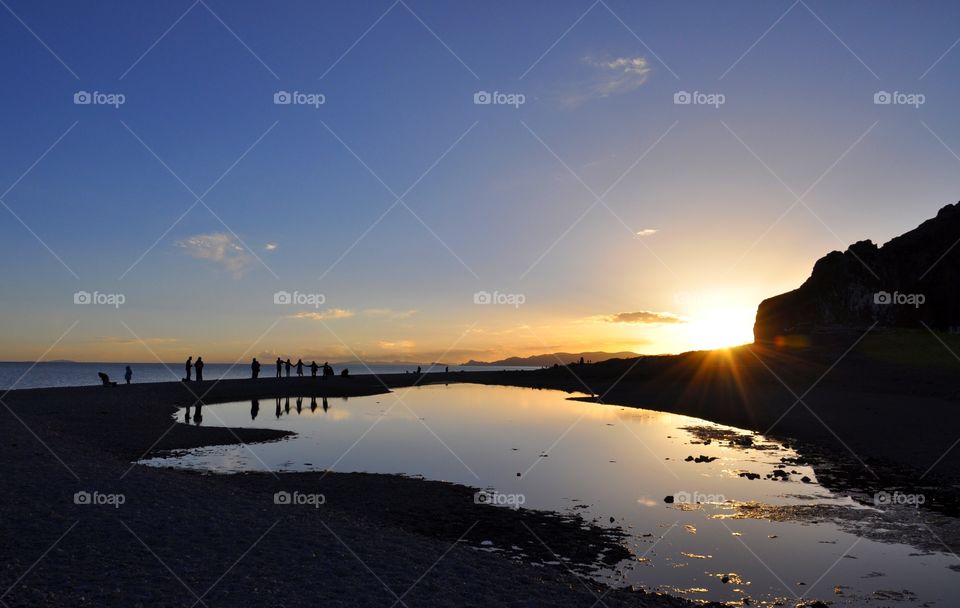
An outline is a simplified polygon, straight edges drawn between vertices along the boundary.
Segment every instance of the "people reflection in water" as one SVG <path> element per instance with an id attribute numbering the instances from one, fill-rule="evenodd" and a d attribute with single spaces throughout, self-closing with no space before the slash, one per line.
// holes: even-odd
<path id="1" fill-rule="evenodd" d="M 290 404 L 289 397 L 285 397 L 285 413 L 289 414 L 290 412 Z"/>
<path id="2" fill-rule="evenodd" d="M 276 397 L 276 409 L 275 414 L 277 419 L 281 418 L 282 413 L 281 406 L 281 401 L 280 397 Z"/>
<path id="3" fill-rule="evenodd" d="M 200 403 L 195 404 L 195 410 L 193 418 L 195 425 L 199 426 L 202 422 L 203 419 L 202 414 L 202 408 Z"/>
<path id="4" fill-rule="evenodd" d="M 311 397 L 310 409 L 312 413 L 316 411 L 317 407 L 316 397 Z"/>
<path id="5" fill-rule="evenodd" d="M 326 397 L 322 397 L 322 407 L 325 413 L 329 408 L 328 401 Z"/>
<path id="6" fill-rule="evenodd" d="M 191 414 L 190 416 L 191 409 L 189 405 L 185 407 L 185 414 L 184 418 L 186 423 L 189 423 L 191 419 Z"/>
<path id="7" fill-rule="evenodd" d="M 251 404 L 251 420 L 255 420 L 259 412 L 259 399 L 252 399 Z"/>
<path id="8" fill-rule="evenodd" d="M 297 413 L 300 414 L 302 413 L 302 407 L 303 397 L 301 396 L 296 399 L 296 405 Z"/>

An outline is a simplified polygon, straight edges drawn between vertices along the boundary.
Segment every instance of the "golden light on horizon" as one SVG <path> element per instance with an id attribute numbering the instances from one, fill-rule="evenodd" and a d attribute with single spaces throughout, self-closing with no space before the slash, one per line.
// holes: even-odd
<path id="1" fill-rule="evenodd" d="M 741 345 L 753 341 L 753 326 L 755 315 L 755 309 L 751 307 L 739 307 L 737 308 L 715 308 L 706 310 L 692 318 L 684 329 L 688 339 L 695 349 L 700 350 L 717 349 Z"/>

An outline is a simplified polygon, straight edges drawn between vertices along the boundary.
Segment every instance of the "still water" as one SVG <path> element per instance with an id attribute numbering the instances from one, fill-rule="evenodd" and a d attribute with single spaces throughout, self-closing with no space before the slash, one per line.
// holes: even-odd
<path id="1" fill-rule="evenodd" d="M 839 606 L 933 605 L 953 606 L 960 595 L 960 573 L 948 568 L 958 562 L 952 555 L 919 551 L 905 544 L 879 542 L 851 533 L 849 528 L 824 518 L 744 518 L 744 504 L 768 513 L 795 506 L 829 505 L 833 509 L 866 509 L 818 484 L 814 469 L 789 462 L 798 454 L 778 442 L 753 433 L 684 416 L 577 400 L 559 391 L 456 384 L 399 389 L 391 394 L 345 399 L 286 398 L 208 405 L 203 408 L 202 425 L 288 429 L 298 434 L 285 440 L 250 445 L 203 448 L 146 460 L 142 463 L 219 472 L 322 470 L 401 474 L 450 481 L 495 491 L 503 503 L 576 514 L 604 525 L 617 525 L 628 533 L 627 543 L 635 557 L 596 575 L 613 585 L 635 585 L 696 599 L 739 603 L 749 596 L 752 605 L 790 605 L 819 598 Z"/>

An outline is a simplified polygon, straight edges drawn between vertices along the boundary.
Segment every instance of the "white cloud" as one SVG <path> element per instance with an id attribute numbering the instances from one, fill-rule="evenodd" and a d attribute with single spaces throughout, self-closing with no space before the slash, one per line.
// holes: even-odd
<path id="1" fill-rule="evenodd" d="M 400 340 L 398 341 L 381 341 L 377 344 L 383 349 L 393 351 L 409 351 L 415 347 L 415 342 L 411 340 Z"/>
<path id="2" fill-rule="evenodd" d="M 299 319 L 324 320 L 332 320 L 350 318 L 356 314 L 353 311 L 345 309 L 334 308 L 323 311 L 309 312 L 299 312 L 288 316 L 288 318 Z"/>
<path id="3" fill-rule="evenodd" d="M 419 311 L 413 309 L 407 310 L 397 310 L 386 308 L 377 308 L 373 309 L 367 309 L 361 312 L 363 315 L 373 318 L 378 318 L 394 320 L 406 319 L 416 314 Z"/>
<path id="4" fill-rule="evenodd" d="M 264 250 L 270 252 L 270 251 L 274 251 L 278 248 L 278 244 L 273 242 L 271 242 L 264 245 Z"/>
<path id="5" fill-rule="evenodd" d="M 644 84 L 649 76 L 651 69 L 645 57 L 619 57 L 607 60 L 597 60 L 587 57 L 582 61 L 592 67 L 594 72 L 578 92 L 568 96 L 564 101 L 567 105 L 576 106 L 590 99 L 597 98 L 602 98 L 635 90 Z"/>
<path id="6" fill-rule="evenodd" d="M 639 237 L 643 237 L 650 236 L 657 233 L 659 229 L 646 228 L 648 229 L 642 229 L 635 234 Z"/>
<path id="7" fill-rule="evenodd" d="M 237 241 L 233 236 L 225 233 L 197 234 L 179 241 L 175 244 L 192 257 L 211 261 L 220 264 L 237 279 L 250 267 L 254 259 Z"/>

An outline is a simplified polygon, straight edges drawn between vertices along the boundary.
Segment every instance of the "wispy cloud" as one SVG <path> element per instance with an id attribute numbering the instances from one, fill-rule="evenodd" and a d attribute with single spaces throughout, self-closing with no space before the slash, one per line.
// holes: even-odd
<path id="1" fill-rule="evenodd" d="M 176 338 L 158 337 L 148 337 L 138 338 L 118 336 L 97 336 L 92 340 L 97 343 L 121 345 L 139 345 L 143 344 L 152 345 L 158 345 L 175 343 L 180 340 Z"/>
<path id="2" fill-rule="evenodd" d="M 569 106 L 577 106 L 590 99 L 603 98 L 636 90 L 646 82 L 651 71 L 648 61 L 642 56 L 635 57 L 618 57 L 611 59 L 599 60 L 587 57 L 582 61 L 591 68 L 592 74 L 577 91 L 567 97 L 563 102 Z"/>
<path id="3" fill-rule="evenodd" d="M 635 234 L 639 237 L 651 236 L 657 233 L 659 229 L 648 228 L 640 230 Z"/>
<path id="4" fill-rule="evenodd" d="M 266 243 L 264 246 L 264 250 L 270 252 L 274 251 L 278 248 L 278 244 L 274 242 L 269 242 L 271 243 Z"/>
<path id="5" fill-rule="evenodd" d="M 208 260 L 219 264 L 237 279 L 245 273 L 255 260 L 239 243 L 234 236 L 224 233 L 209 233 L 207 234 L 197 234 L 176 242 L 177 246 L 184 250 L 186 254 L 198 259 Z"/>
<path id="6" fill-rule="evenodd" d="M 345 309 L 333 308 L 323 311 L 310 312 L 310 311 L 299 312 L 289 315 L 288 318 L 297 319 L 324 320 L 333 320 L 350 318 L 356 315 L 353 311 Z"/>
<path id="7" fill-rule="evenodd" d="M 400 340 L 398 341 L 379 341 L 378 344 L 381 349 L 391 351 L 411 351 L 415 346 L 415 342 L 411 340 Z"/>
<path id="8" fill-rule="evenodd" d="M 609 323 L 644 324 L 666 324 L 685 323 L 686 320 L 674 314 L 666 312 L 642 311 L 637 311 L 633 312 L 623 312 L 591 318 L 593 320 Z"/>

